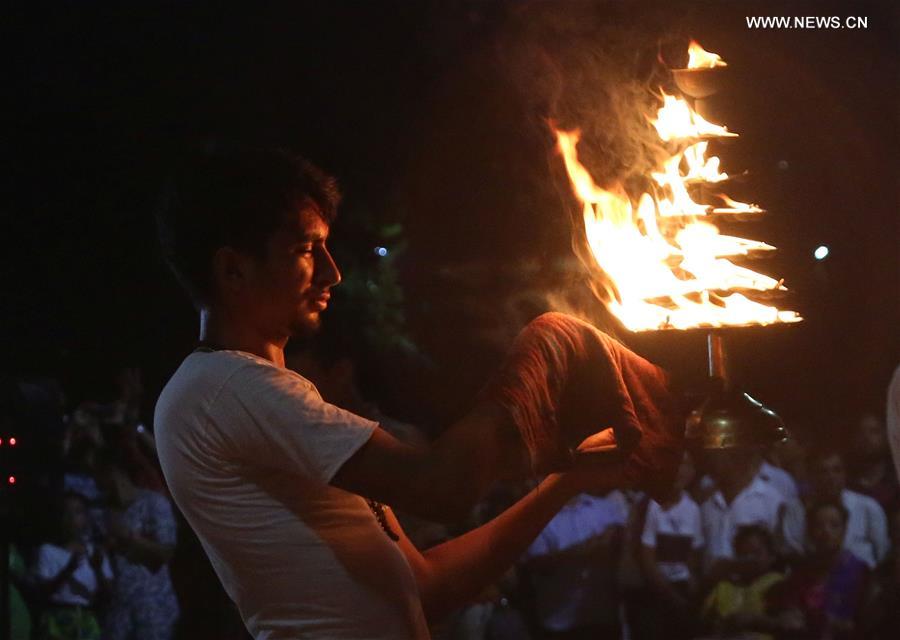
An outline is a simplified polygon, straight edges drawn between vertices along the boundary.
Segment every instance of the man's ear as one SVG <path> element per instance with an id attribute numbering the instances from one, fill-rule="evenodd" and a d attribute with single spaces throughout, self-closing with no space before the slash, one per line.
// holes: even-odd
<path id="1" fill-rule="evenodd" d="M 252 263 L 245 255 L 229 246 L 223 246 L 216 251 L 213 257 L 213 276 L 218 289 L 222 292 L 234 293 L 240 291 L 249 279 L 252 268 Z"/>

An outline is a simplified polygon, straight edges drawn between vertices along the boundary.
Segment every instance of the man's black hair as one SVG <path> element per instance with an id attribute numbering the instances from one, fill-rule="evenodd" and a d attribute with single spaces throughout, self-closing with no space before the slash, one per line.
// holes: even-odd
<path id="1" fill-rule="evenodd" d="M 184 162 L 169 180 L 157 216 L 157 224 L 163 256 L 198 308 L 211 302 L 213 297 L 212 262 L 215 252 L 225 245 L 263 259 L 266 242 L 283 223 L 286 215 L 311 201 L 326 222 L 333 222 L 340 196 L 336 181 L 301 156 L 277 149 L 232 148 L 193 156 Z"/>

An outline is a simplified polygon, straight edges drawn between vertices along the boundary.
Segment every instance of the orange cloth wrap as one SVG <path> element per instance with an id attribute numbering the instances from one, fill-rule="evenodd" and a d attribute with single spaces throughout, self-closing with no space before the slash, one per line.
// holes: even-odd
<path id="1" fill-rule="evenodd" d="M 545 313 L 527 325 L 516 339 L 504 363 L 485 388 L 482 396 L 497 402 L 507 410 L 528 449 L 534 471 L 540 473 L 564 469 L 570 464 L 573 450 L 584 438 L 603 429 L 612 427 L 618 448 L 628 454 L 624 480 L 657 496 L 673 481 L 682 456 L 684 422 L 675 395 L 670 392 L 668 376 L 662 369 L 637 355 L 609 336 L 583 321 L 561 313 Z"/>

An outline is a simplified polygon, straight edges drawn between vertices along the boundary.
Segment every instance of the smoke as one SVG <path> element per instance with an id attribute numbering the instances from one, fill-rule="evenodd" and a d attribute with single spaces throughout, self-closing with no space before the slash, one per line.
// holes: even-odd
<path id="1" fill-rule="evenodd" d="M 560 204 L 559 216 L 571 224 L 572 250 L 582 263 L 582 283 L 596 296 L 592 301 L 570 290 L 548 289 L 543 298 L 548 309 L 571 313 L 615 333 L 615 324 L 604 310 L 597 310 L 596 300 L 606 301 L 616 296 L 615 287 L 590 256 L 583 234 L 582 208 L 573 195 L 559 155 L 554 152 L 553 127 L 565 130 L 580 130 L 579 157 L 598 185 L 608 188 L 621 184 L 632 197 L 651 189 L 646 179 L 669 155 L 648 119 L 661 106 L 660 87 L 670 89 L 671 80 L 665 60 L 686 50 L 687 39 L 671 9 L 630 3 L 590 2 L 534 2 L 511 14 L 496 44 L 500 69 L 511 81 L 531 115 L 532 124 L 547 138 L 549 171 Z"/>
<path id="2" fill-rule="evenodd" d="M 631 2 L 626 13 L 620 3 L 595 2 L 532 3 L 512 15 L 499 41 L 500 63 L 519 90 L 522 100 L 530 105 L 535 115 L 556 123 L 561 129 L 581 129 L 582 140 L 578 151 L 599 184 L 627 183 L 658 167 L 661 149 L 657 134 L 647 121 L 647 116 L 654 113 L 660 104 L 659 87 L 670 84 L 669 72 L 659 59 L 676 43 L 687 44 L 684 37 L 673 34 L 673 16 L 661 10 L 636 11 Z"/>
<path id="3" fill-rule="evenodd" d="M 630 2 L 507 2 L 505 10 L 479 21 L 479 33 L 459 33 L 453 48 L 440 38 L 440 48 L 449 58 L 446 71 L 427 98 L 428 112 L 417 122 L 410 163 L 402 185 L 402 201 L 409 212 L 410 251 L 407 264 L 419 266 L 403 273 L 409 299 L 429 302 L 409 308 L 410 325 L 425 350 L 450 369 L 472 365 L 463 345 L 478 344 L 478 352 L 503 352 L 521 327 L 542 312 L 553 310 L 573 314 L 614 335 L 620 326 L 600 301 L 607 298 L 603 277 L 592 259 L 586 259 L 581 208 L 572 193 L 550 125 L 581 130 L 580 157 L 601 187 L 621 183 L 633 193 L 649 189 L 641 182 L 660 161 L 659 139 L 646 117 L 659 107 L 658 87 L 668 82 L 666 67 L 657 59 L 676 35 L 682 39 L 676 48 L 685 52 L 687 39 L 677 33 L 671 9 L 658 10 Z M 452 347 L 440 339 L 435 327 L 465 328 L 467 339 Z"/>

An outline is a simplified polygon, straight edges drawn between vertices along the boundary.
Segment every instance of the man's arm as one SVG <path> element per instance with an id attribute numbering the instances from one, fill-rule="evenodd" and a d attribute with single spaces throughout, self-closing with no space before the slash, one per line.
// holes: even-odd
<path id="1" fill-rule="evenodd" d="M 354 493 L 391 505 L 403 511 L 440 522 L 460 521 L 496 480 L 506 477 L 522 477 L 526 470 L 527 456 L 520 437 L 506 414 L 500 407 L 483 401 L 465 417 L 447 430 L 435 443 L 428 447 L 417 447 L 401 442 L 382 429 L 376 429 L 369 440 L 343 464 L 332 480 L 333 485 Z"/>
<path id="2" fill-rule="evenodd" d="M 416 577 L 425 613 L 431 623 L 438 621 L 441 617 L 473 600 L 485 587 L 497 581 L 509 567 L 522 556 L 532 541 L 543 529 L 561 507 L 577 494 L 587 490 L 605 492 L 617 485 L 620 480 L 621 464 L 612 464 L 607 467 L 589 472 L 573 472 L 548 476 L 539 486 L 497 517 L 484 525 L 461 536 L 421 553 L 402 535 L 400 543 Z M 388 514 L 391 525 L 400 528 L 393 514 Z"/>

